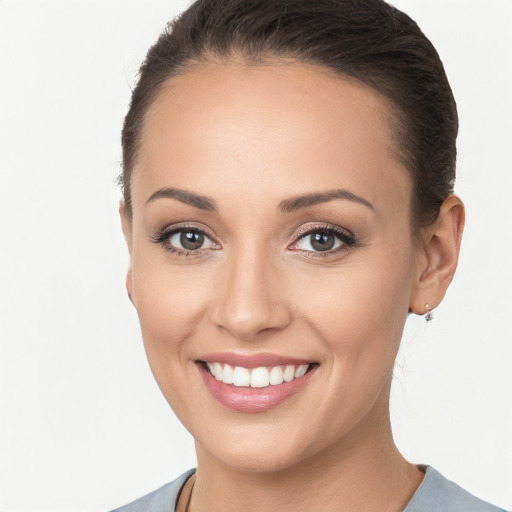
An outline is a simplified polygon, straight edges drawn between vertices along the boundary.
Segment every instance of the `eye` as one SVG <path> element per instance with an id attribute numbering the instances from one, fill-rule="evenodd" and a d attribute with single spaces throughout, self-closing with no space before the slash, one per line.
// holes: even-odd
<path id="1" fill-rule="evenodd" d="M 168 243 L 174 247 L 185 250 L 196 250 L 204 248 L 205 242 L 209 241 L 208 237 L 203 233 L 198 231 L 186 230 L 182 230 L 175 233 L 168 237 Z"/>
<path id="2" fill-rule="evenodd" d="M 354 245 L 355 241 L 352 235 L 340 229 L 336 229 L 332 227 L 313 228 L 301 235 L 298 239 L 289 249 L 311 252 L 324 253 L 334 253 L 340 250 Z"/>
<path id="3" fill-rule="evenodd" d="M 153 242 L 161 245 L 167 250 L 180 254 L 187 255 L 191 253 L 199 253 L 203 250 L 210 249 L 217 249 L 220 247 L 215 242 L 200 229 L 192 228 L 176 228 L 174 229 L 167 229 L 153 237 Z"/>

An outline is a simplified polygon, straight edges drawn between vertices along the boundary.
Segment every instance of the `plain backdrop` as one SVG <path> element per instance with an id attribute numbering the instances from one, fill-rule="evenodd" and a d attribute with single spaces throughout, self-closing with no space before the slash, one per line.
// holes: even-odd
<path id="1" fill-rule="evenodd" d="M 115 180 L 120 168 L 120 131 L 139 63 L 167 21 L 189 3 L 185 1 L 47 1 L 0 0 L 0 511 L 5 512 L 100 512 L 113 508 L 153 490 L 195 464 L 193 442 L 161 396 L 146 363 L 136 315 L 127 298 L 124 285 L 127 257 L 116 211 L 120 195 Z M 415 18 L 441 54 L 460 109 L 460 128 L 457 190 L 467 205 L 467 225 L 458 273 L 445 300 L 428 326 L 422 318 L 410 317 L 397 363 L 392 396 L 392 421 L 398 446 L 412 462 L 428 463 L 475 494 L 508 509 L 512 507 L 512 353 L 511 314 L 512 262 L 511 166 L 512 128 L 512 0 L 396 0 L 394 4 Z"/>

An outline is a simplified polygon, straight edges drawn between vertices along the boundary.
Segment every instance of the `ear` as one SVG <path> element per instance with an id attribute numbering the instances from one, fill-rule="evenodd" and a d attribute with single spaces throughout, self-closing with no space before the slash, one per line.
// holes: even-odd
<path id="1" fill-rule="evenodd" d="M 133 303 L 132 294 L 133 279 L 132 278 L 132 264 L 131 260 L 132 248 L 132 221 L 127 212 L 126 207 L 124 200 L 120 200 L 119 211 L 123 234 L 127 245 L 130 256 L 129 266 L 127 271 L 126 282 L 126 287 L 130 301 Z"/>
<path id="2" fill-rule="evenodd" d="M 410 310 L 421 316 L 427 312 L 427 304 L 429 310 L 435 309 L 440 303 L 444 297 L 448 287 L 452 280 L 457 266 L 465 218 L 464 205 L 458 196 L 452 195 L 442 203 L 438 217 L 434 224 L 423 229 L 421 246 L 418 253 L 417 266 L 413 291 L 411 297 Z"/>

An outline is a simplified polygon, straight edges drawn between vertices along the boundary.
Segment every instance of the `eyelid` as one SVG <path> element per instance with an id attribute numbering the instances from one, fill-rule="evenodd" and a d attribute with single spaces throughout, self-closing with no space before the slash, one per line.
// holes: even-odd
<path id="1" fill-rule="evenodd" d="M 350 248 L 356 245 L 356 238 L 348 229 L 328 223 L 321 223 L 314 225 L 308 224 L 299 228 L 293 235 L 293 242 L 286 247 L 290 250 L 305 253 L 310 257 L 318 257 L 329 256 Z M 178 255 L 197 255 L 214 250 L 222 249 L 222 247 L 208 227 L 202 224 L 190 222 L 179 223 L 167 225 L 149 237 L 153 243 L 160 244 L 166 250 L 174 253 Z M 342 242 L 338 247 L 324 251 L 315 251 L 303 249 L 293 249 L 292 247 L 308 235 L 320 232 L 324 232 L 332 234 Z M 176 233 L 187 230 L 194 231 L 202 233 L 215 247 L 204 248 L 187 250 L 168 244 L 169 239 L 176 234 Z"/>
<path id="2" fill-rule="evenodd" d="M 330 224 L 323 223 L 315 225 L 307 225 L 302 227 L 293 234 L 294 241 L 288 246 L 289 249 L 295 245 L 308 235 L 320 232 L 326 232 L 335 235 L 342 243 L 342 245 L 334 249 L 323 251 L 312 251 L 301 249 L 290 249 L 293 250 L 300 251 L 304 253 L 310 253 L 310 255 L 315 257 L 332 255 L 355 245 L 356 245 L 356 238 L 350 231 L 345 228 Z"/>
<path id="3" fill-rule="evenodd" d="M 160 229 L 151 235 L 150 236 L 150 240 L 154 243 L 162 245 L 177 233 L 188 230 L 191 231 L 195 231 L 203 234 L 207 238 L 216 246 L 214 250 L 222 248 L 209 228 L 201 224 L 188 222 L 182 222 L 184 223 L 170 224 Z M 165 249 L 176 253 L 188 255 L 189 254 L 199 254 L 204 251 L 211 249 L 212 248 L 189 250 L 167 245 Z"/>
<path id="4" fill-rule="evenodd" d="M 301 227 L 293 233 L 293 238 L 297 239 L 306 235 L 313 232 L 322 231 L 332 231 L 344 235 L 348 237 L 354 238 L 354 236 L 348 229 L 328 223 L 324 223 L 312 224 L 311 223 Z"/>
<path id="5" fill-rule="evenodd" d="M 153 237 L 161 235 L 188 229 L 193 230 L 204 233 L 206 235 L 210 238 L 215 238 L 215 236 L 211 230 L 206 226 L 200 223 L 190 222 L 179 222 L 177 223 L 169 224 L 159 229 L 151 235 L 153 239 Z"/>

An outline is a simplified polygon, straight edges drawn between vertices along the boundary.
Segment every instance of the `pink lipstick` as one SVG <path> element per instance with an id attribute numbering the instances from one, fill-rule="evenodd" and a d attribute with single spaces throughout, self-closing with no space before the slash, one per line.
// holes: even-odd
<path id="1" fill-rule="evenodd" d="M 204 383 L 215 398 L 223 405 L 231 409 L 242 412 L 261 412 L 279 405 L 305 387 L 319 365 L 310 361 L 267 353 L 248 355 L 222 352 L 204 355 L 196 362 Z"/>

